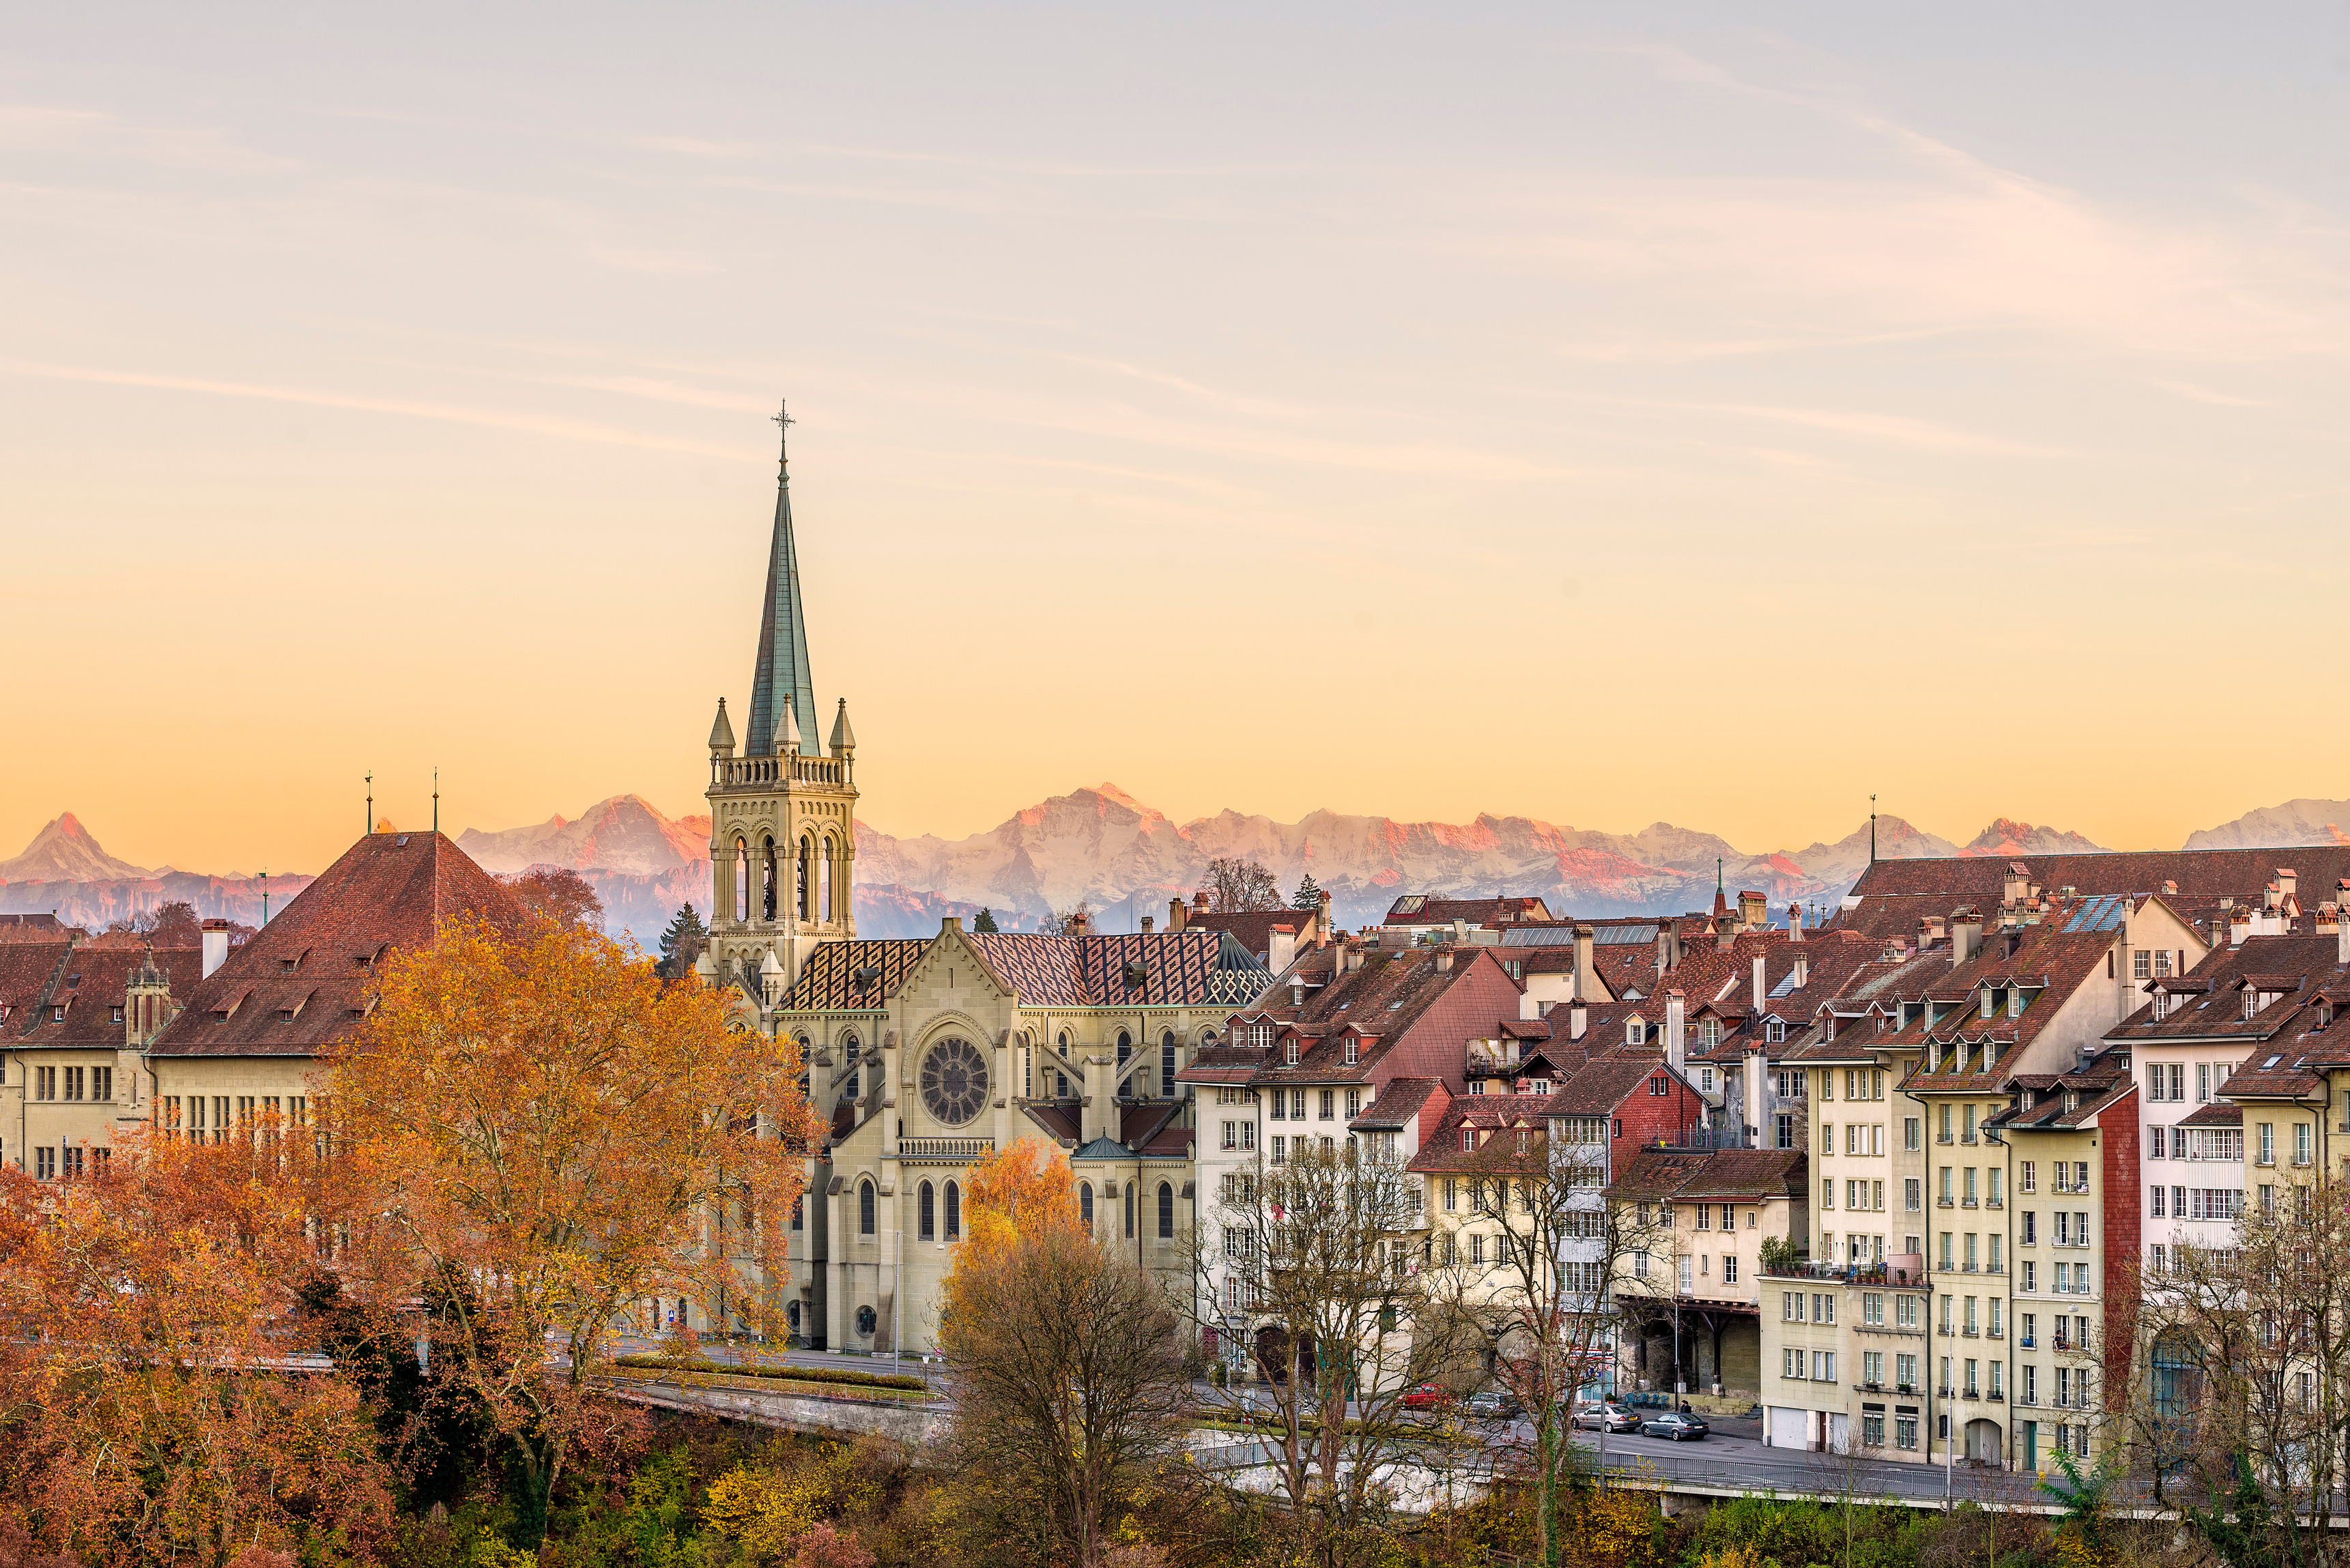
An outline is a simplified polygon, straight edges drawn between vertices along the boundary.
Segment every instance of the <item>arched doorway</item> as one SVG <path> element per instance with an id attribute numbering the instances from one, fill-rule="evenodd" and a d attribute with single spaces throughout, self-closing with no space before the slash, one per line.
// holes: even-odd
<path id="1" fill-rule="evenodd" d="M 2002 1460 L 2003 1432 L 1998 1424 L 1987 1418 L 1978 1418 L 1968 1422 L 1965 1431 L 1967 1458 L 1972 1462 L 1999 1467 Z"/>

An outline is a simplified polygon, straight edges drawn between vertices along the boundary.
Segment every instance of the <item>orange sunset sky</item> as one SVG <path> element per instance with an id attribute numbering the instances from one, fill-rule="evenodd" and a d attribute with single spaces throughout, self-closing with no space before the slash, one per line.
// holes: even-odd
<path id="1" fill-rule="evenodd" d="M 1481 810 L 1622 831 L 1666 818 L 1759 850 L 1838 837 L 1883 807 L 1961 840 L 2000 813 L 2144 847 L 2295 795 L 2345 796 L 2345 689 L 2350 47 L 2339 10 L 1760 6 L 1477 8 L 603 7 L 565 14 L 62 8 L 16 18 L 0 73 L 0 504 L 10 660 L 0 856 L 69 809 L 125 859 L 201 870 L 320 869 L 361 829 L 363 774 L 400 826 L 421 826 L 437 764 L 445 828 L 512 826 L 632 791 L 673 815 L 700 810 L 712 706 L 746 701 L 773 493 L 773 408 L 787 395 L 817 703 L 850 701 L 868 820 L 895 833 L 968 834 L 1045 794 L 1107 778 L 1169 813 L 1353 811 L 1459 820 Z"/>

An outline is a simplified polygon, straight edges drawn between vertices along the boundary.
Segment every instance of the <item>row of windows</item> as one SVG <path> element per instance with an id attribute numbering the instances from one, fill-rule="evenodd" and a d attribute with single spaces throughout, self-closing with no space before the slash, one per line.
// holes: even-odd
<path id="1" fill-rule="evenodd" d="M 110 1101 L 114 1096 L 112 1066 L 35 1066 L 29 1075 L 35 1101 Z"/>
<path id="2" fill-rule="evenodd" d="M 110 1149 L 103 1146 L 68 1145 L 60 1147 L 39 1146 L 31 1149 L 33 1175 L 40 1180 L 76 1179 L 88 1175 L 103 1175 L 109 1167 Z"/>
<path id="3" fill-rule="evenodd" d="M 1307 1120 L 1307 1091 L 1301 1088 L 1289 1091 L 1285 1097 L 1282 1089 L 1276 1088 L 1270 1093 L 1270 1119 Z M 1331 1120 L 1338 1117 L 1338 1091 L 1326 1088 L 1317 1092 L 1318 1120 Z M 1359 1088 L 1349 1088 L 1344 1092 L 1345 1117 L 1350 1120 L 1362 1113 L 1363 1091 Z"/>
<path id="4" fill-rule="evenodd" d="M 820 848 L 813 836 L 800 838 L 793 871 L 794 889 L 792 902 L 797 919 L 835 919 L 835 867 L 841 858 L 836 839 L 829 833 L 823 836 Z M 754 896 L 754 852 L 746 840 L 738 836 L 733 851 L 735 919 L 745 923 L 753 919 L 754 907 L 759 912 L 757 918 L 773 920 L 778 918 L 779 883 L 776 845 L 772 837 L 763 838 L 754 857 L 759 874 Z M 846 866 L 841 867 L 841 880 L 846 881 Z"/>

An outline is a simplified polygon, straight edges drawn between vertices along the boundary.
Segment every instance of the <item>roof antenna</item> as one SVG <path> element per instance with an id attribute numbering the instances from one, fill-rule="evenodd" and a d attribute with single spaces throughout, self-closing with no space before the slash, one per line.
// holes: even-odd
<path id="1" fill-rule="evenodd" d="M 259 875 L 262 890 L 262 916 L 261 924 L 265 927 L 269 919 L 267 880 L 268 875 L 265 869 Z"/>
<path id="2" fill-rule="evenodd" d="M 1877 858 L 1877 814 L 1876 808 L 1877 797 L 1873 792 L 1870 797 L 1872 807 L 1870 821 L 1870 864 L 1874 864 Z"/>
<path id="3" fill-rule="evenodd" d="M 437 785 L 438 773 L 437 767 L 433 771 L 432 814 L 432 831 L 437 836 L 438 831 L 438 811 L 439 793 Z"/>
<path id="4" fill-rule="evenodd" d="M 375 818 L 372 807 L 372 774 L 371 771 L 364 777 L 368 787 L 367 799 L 367 818 L 365 827 L 366 834 L 371 836 L 374 831 Z"/>

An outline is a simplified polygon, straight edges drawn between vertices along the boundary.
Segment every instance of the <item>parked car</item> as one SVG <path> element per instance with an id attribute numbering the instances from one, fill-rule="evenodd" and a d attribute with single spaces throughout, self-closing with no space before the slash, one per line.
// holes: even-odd
<path id="1" fill-rule="evenodd" d="M 1403 1408 L 1416 1410 L 1440 1408 L 1452 1403 L 1454 1396 L 1448 1390 L 1435 1383 L 1424 1383 L 1410 1389 L 1400 1397 L 1399 1403 Z"/>
<path id="2" fill-rule="evenodd" d="M 1474 1418 L 1489 1420 L 1513 1419 L 1522 1413 L 1523 1407 L 1518 1399 L 1509 1392 L 1499 1390 L 1483 1390 L 1470 1396 L 1463 1403 L 1466 1413 Z"/>
<path id="3" fill-rule="evenodd" d="M 1643 1435 L 1678 1441 L 1704 1438 L 1711 1429 L 1702 1419 L 1691 1414 L 1669 1412 L 1642 1421 L 1639 1429 Z"/>
<path id="4" fill-rule="evenodd" d="M 1630 1433 L 1638 1431 L 1642 1422 L 1638 1415 L 1627 1407 L 1612 1404 L 1587 1403 L 1576 1408 L 1570 1422 L 1575 1428 L 1617 1433 Z"/>

